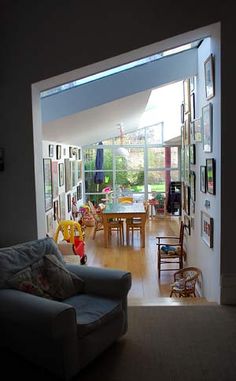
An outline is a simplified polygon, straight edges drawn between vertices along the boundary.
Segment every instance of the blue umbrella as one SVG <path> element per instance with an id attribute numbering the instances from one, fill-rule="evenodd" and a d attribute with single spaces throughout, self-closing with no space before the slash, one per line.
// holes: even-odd
<path id="1" fill-rule="evenodd" d="M 103 169 L 103 157 L 104 155 L 103 148 L 97 148 L 95 165 L 95 169 L 96 171 L 94 177 L 94 183 L 98 185 L 97 188 L 98 191 L 99 189 L 99 184 L 102 184 L 104 181 L 104 172 L 102 171 Z M 99 142 L 100 147 L 102 145 L 104 144 L 101 142 Z"/>

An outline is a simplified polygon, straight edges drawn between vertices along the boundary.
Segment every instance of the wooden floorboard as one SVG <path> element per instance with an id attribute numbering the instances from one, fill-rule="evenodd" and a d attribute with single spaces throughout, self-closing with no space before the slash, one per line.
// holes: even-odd
<path id="1" fill-rule="evenodd" d="M 107 248 L 104 248 L 103 231 L 97 232 L 95 240 L 92 239 L 93 228 L 87 227 L 85 237 L 85 249 L 88 260 L 87 265 L 92 266 L 119 269 L 132 272 L 132 286 L 128 296 L 128 301 L 129 305 L 160 305 L 164 304 L 168 305 L 191 304 L 204 304 L 208 302 L 203 298 L 169 298 L 170 288 L 170 283 L 173 282 L 173 271 L 163 271 L 159 281 L 157 273 L 156 238 L 157 235 L 178 235 L 179 229 L 179 217 L 165 217 L 149 219 L 146 225 L 146 241 L 145 248 L 140 248 L 140 240 L 139 233 L 135 231 L 133 242 L 128 246 L 125 244 L 120 246 L 117 240 L 116 233 L 112 233 L 111 245 Z M 80 257 L 73 255 L 64 257 L 67 262 L 79 263 Z"/>

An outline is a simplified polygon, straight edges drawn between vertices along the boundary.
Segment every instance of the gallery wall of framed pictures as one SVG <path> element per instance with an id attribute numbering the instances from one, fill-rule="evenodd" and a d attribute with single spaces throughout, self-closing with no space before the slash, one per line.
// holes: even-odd
<path id="1" fill-rule="evenodd" d="M 72 202 L 72 198 L 78 203 L 78 207 L 83 203 L 82 160 L 81 148 L 73 146 L 45 141 L 43 141 L 43 163 L 44 185 L 45 212 L 46 218 L 46 231 L 48 235 L 53 236 L 57 226 L 57 222 L 61 219 L 70 219 L 71 206 Z"/>
<path id="2" fill-rule="evenodd" d="M 195 226 L 194 222 L 195 214 L 200 212 L 200 238 L 209 248 L 213 248 L 214 222 L 208 205 L 211 205 L 210 198 L 216 196 L 216 160 L 214 156 L 214 143 L 213 138 L 214 132 L 213 103 L 213 99 L 215 95 L 215 59 L 213 54 L 209 54 L 203 63 L 202 69 L 204 74 L 203 81 L 199 82 L 197 76 L 186 78 L 183 82 L 183 101 L 180 107 L 181 131 L 181 170 L 182 192 L 182 205 L 183 221 L 185 221 L 186 229 L 189 235 Z M 199 84 L 205 86 L 199 93 L 204 95 L 196 108 L 196 101 L 198 98 L 197 87 Z M 201 209 L 196 212 L 195 203 L 197 202 Z"/>

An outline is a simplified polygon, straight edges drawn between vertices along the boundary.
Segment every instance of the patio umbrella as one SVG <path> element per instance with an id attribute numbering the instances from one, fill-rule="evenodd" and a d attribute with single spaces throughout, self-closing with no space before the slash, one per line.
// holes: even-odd
<path id="1" fill-rule="evenodd" d="M 102 171 L 103 169 L 103 154 L 104 156 L 103 148 L 97 148 L 95 165 L 95 169 L 96 171 L 94 177 L 94 183 L 97 184 L 97 192 L 99 189 L 99 184 L 102 184 L 104 181 L 104 172 Z M 104 144 L 101 142 L 99 142 L 100 147 L 102 145 Z"/>

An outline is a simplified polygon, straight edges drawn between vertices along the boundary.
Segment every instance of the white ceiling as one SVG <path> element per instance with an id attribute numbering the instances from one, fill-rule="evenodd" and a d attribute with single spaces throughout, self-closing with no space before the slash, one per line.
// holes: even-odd
<path id="1" fill-rule="evenodd" d="M 43 136 L 44 140 L 54 141 L 72 145 L 77 145 L 82 146 L 120 135 L 119 124 L 122 124 L 124 132 L 127 132 L 135 130 L 139 124 L 140 119 L 146 107 L 152 89 L 145 91 L 126 97 L 77 113 L 43 124 Z"/>
<path id="2" fill-rule="evenodd" d="M 42 126 L 43 140 L 81 146 L 96 143 L 101 140 L 105 140 L 120 134 L 119 126 L 122 124 L 124 134 L 139 128 L 140 120 L 146 108 L 150 96 L 153 89 L 159 88 L 165 85 L 179 81 L 196 74 L 197 66 L 197 58 L 196 49 L 187 51 L 152 62 L 143 65 L 90 83 L 86 85 L 59 93 L 42 99 L 42 119 L 45 120 Z M 51 116 L 47 120 L 45 112 L 49 112 Z M 164 120 L 156 120 L 155 122 L 161 122 Z"/>

